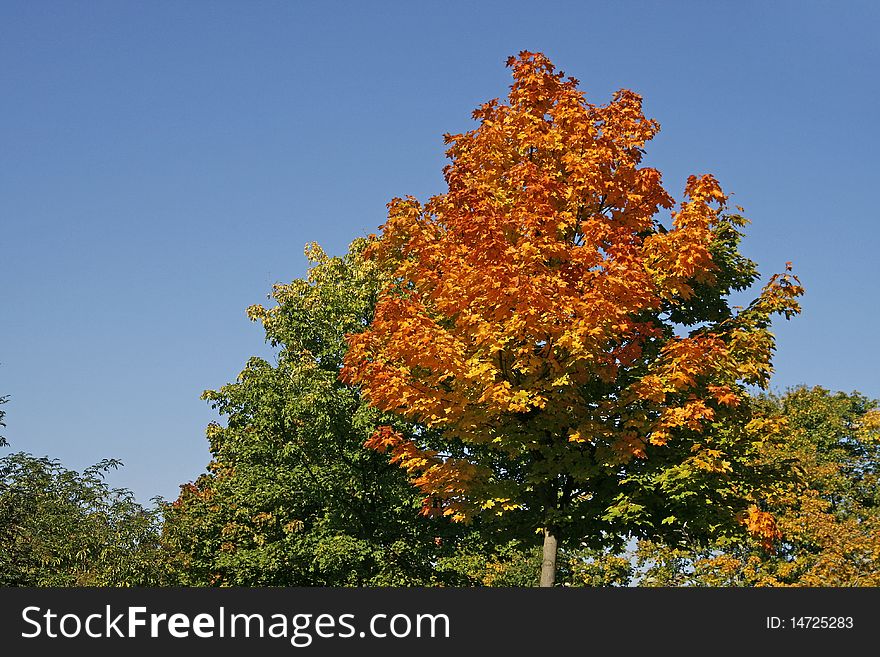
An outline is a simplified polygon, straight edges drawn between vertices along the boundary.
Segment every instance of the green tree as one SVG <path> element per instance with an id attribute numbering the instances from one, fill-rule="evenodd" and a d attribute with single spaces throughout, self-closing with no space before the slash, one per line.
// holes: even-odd
<path id="1" fill-rule="evenodd" d="M 116 460 L 105 460 L 79 473 L 65 468 L 57 461 L 18 452 L 2 457 L 0 463 L 0 586 L 135 586 L 160 584 L 162 575 L 157 508 L 146 509 L 136 502 L 130 490 L 110 487 L 103 479 L 107 471 L 120 465 Z"/>
<path id="2" fill-rule="evenodd" d="M 380 423 L 418 430 L 364 404 L 356 388 L 340 383 L 338 376 L 346 348 L 344 335 L 361 330 L 370 323 L 379 283 L 377 268 L 361 256 L 368 240 L 356 240 L 344 257 L 329 257 L 314 243 L 305 250 L 312 265 L 306 278 L 273 287 L 274 307 L 249 307 L 248 316 L 264 326 L 267 341 L 278 350 L 275 364 L 253 357 L 235 382 L 203 394 L 226 419 L 226 426 L 211 424 L 207 431 L 212 457 L 207 473 L 182 488 L 179 498 L 167 507 L 163 541 L 170 550 L 173 578 L 185 585 L 406 585 L 470 583 L 467 576 L 455 569 L 437 570 L 438 559 L 453 553 L 463 529 L 444 520 L 418 516 L 420 497 L 397 467 L 389 464 L 387 457 L 362 446 Z"/>

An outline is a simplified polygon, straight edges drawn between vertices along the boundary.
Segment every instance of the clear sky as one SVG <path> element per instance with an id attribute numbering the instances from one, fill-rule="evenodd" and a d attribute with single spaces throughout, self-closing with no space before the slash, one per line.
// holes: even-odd
<path id="1" fill-rule="evenodd" d="M 338 255 L 352 238 L 376 231 L 392 196 L 442 193 L 443 133 L 472 129 L 470 113 L 480 102 L 504 95 L 511 80 L 504 60 L 522 49 L 543 51 L 599 104 L 617 88 L 628 87 L 644 95 L 646 113 L 660 121 L 663 130 L 649 147 L 649 158 L 676 197 L 689 173 L 712 172 L 752 220 L 743 250 L 759 264 L 763 282 L 791 259 L 807 290 L 801 317 L 777 324 L 776 391 L 801 383 L 880 396 L 877 326 L 880 322 L 877 153 L 880 110 L 880 2 L 624 2 L 333 2 L 3 1 L 0 7 L 0 394 L 9 394 L 6 435 L 13 449 L 55 457 L 76 470 L 109 456 L 126 464 L 109 482 L 133 489 L 142 502 L 155 495 L 176 498 L 178 485 L 195 478 L 209 461 L 204 426 L 216 416 L 199 394 L 233 380 L 250 355 L 268 355 L 260 327 L 246 320 L 245 307 L 265 301 L 272 284 L 304 275 L 303 244 L 313 240 Z"/>

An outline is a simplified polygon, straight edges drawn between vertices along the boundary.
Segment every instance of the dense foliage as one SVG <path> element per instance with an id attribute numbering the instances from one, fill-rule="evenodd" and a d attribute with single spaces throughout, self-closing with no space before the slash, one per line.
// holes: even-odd
<path id="1" fill-rule="evenodd" d="M 106 471 L 119 465 L 117 461 L 105 460 L 79 473 L 67 469 L 56 461 L 19 452 L 0 457 L 0 586 L 109 586 L 156 585 L 162 582 L 163 560 L 159 550 L 159 509 L 145 509 L 135 501 L 130 490 L 109 488 L 103 478 Z"/>
<path id="2" fill-rule="evenodd" d="M 644 116 L 639 95 L 619 90 L 607 105 L 595 105 L 542 54 L 525 52 L 509 60 L 514 79 L 507 102 L 489 101 L 473 112 L 479 127 L 465 134 L 447 135 L 449 164 L 444 170 L 448 191 L 421 204 L 412 197 L 393 199 L 381 236 L 368 253 L 388 277 L 369 327 L 350 336 L 343 374 L 348 382 L 361 385 L 372 406 L 443 433 L 442 449 L 433 448 L 422 434 L 381 427 L 367 445 L 388 452 L 425 494 L 422 512 L 467 521 L 477 515 L 506 516 L 524 532 L 544 531 L 545 584 L 553 585 L 558 537 L 614 546 L 629 534 L 675 541 L 717 537 L 743 526 L 769 543 L 778 535 L 772 518 L 759 508 L 767 473 L 755 471 L 754 450 L 770 437 L 752 412 L 747 387 L 768 384 L 775 339 L 769 330 L 771 316 L 797 314 L 801 286 L 790 272 L 774 276 L 751 305 L 739 310 L 729 303 L 730 292 L 748 288 L 757 278 L 755 265 L 736 250 L 745 219 L 727 209 L 727 197 L 712 175 L 690 176 L 679 207 L 662 185 L 660 171 L 641 164 L 645 146 L 660 126 Z M 670 226 L 663 225 L 663 212 L 671 210 Z"/>
<path id="3" fill-rule="evenodd" d="M 765 507 L 775 518 L 781 537 L 769 551 L 751 541 L 703 547 L 687 546 L 672 550 L 667 546 L 645 543 L 640 546 L 637 557 L 644 568 L 642 585 L 763 586 L 880 586 L 880 490 L 877 479 L 880 472 L 880 416 L 876 402 L 858 393 L 831 392 L 820 387 L 800 387 L 780 397 L 767 397 L 757 402 L 780 420 L 785 439 L 759 456 L 761 460 L 791 469 L 798 476 L 777 484 Z"/>

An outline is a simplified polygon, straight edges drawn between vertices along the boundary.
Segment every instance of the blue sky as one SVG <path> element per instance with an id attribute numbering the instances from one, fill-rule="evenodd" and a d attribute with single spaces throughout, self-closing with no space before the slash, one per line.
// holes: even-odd
<path id="1" fill-rule="evenodd" d="M 233 380 L 250 355 L 268 355 L 260 329 L 245 318 L 246 306 L 265 301 L 272 284 L 305 274 L 304 243 L 314 240 L 338 255 L 352 238 L 376 231 L 392 196 L 442 193 L 443 133 L 471 129 L 470 113 L 480 102 L 505 94 L 510 80 L 505 58 L 523 49 L 543 51 L 599 104 L 622 86 L 643 94 L 646 113 L 660 121 L 663 130 L 649 147 L 649 162 L 663 171 L 667 188 L 677 197 L 689 173 L 713 173 L 753 221 L 742 250 L 758 262 L 764 281 L 791 259 L 807 290 L 802 316 L 774 326 L 779 340 L 774 389 L 805 383 L 880 397 L 880 358 L 874 337 L 880 316 L 877 211 L 880 4 L 873 2 L 168 2 L 7 2 L 0 3 L 0 394 L 9 394 L 6 435 L 14 449 L 55 457 L 76 470 L 109 456 L 126 463 L 109 481 L 133 489 L 140 500 L 177 494 L 178 485 L 196 478 L 209 459 L 203 428 L 216 416 L 199 394 Z"/>

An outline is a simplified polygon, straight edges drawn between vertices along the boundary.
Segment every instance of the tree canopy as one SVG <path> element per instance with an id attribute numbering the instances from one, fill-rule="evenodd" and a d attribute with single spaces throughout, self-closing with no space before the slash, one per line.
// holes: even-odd
<path id="1" fill-rule="evenodd" d="M 104 460 L 80 472 L 67 469 L 56 460 L 35 457 L 22 451 L 0 457 L 0 565 L 0 586 L 112 586 L 157 585 L 162 582 L 162 559 L 159 553 L 159 516 L 156 508 L 146 509 L 136 502 L 130 490 L 110 487 L 104 480 L 105 472 L 122 464 L 114 460 Z"/>
<path id="2" fill-rule="evenodd" d="M 422 204 L 412 197 L 393 199 L 381 235 L 368 254 L 388 277 L 369 328 L 350 334 L 343 377 L 358 386 L 374 407 L 443 433 L 444 448 L 432 450 L 420 435 L 385 426 L 366 445 L 391 454 L 425 494 L 422 512 L 466 521 L 477 515 L 506 514 L 526 530 L 543 529 L 545 540 L 544 584 L 552 584 L 558 535 L 564 533 L 599 544 L 634 534 L 673 538 L 714 535 L 742 524 L 770 543 L 778 534 L 772 518 L 759 507 L 761 477 L 749 456 L 767 436 L 750 411 L 748 386 L 768 384 L 774 340 L 768 328 L 773 314 L 795 315 L 802 289 L 791 271 L 772 277 L 757 299 L 743 310 L 730 306 L 729 293 L 746 289 L 757 279 L 756 266 L 736 250 L 745 218 L 728 210 L 727 197 L 712 175 L 690 176 L 677 209 L 656 168 L 641 165 L 645 144 L 660 130 L 657 122 L 643 116 L 639 95 L 621 89 L 607 105 L 595 105 L 541 53 L 523 52 L 509 60 L 514 79 L 506 104 L 492 99 L 472 113 L 480 125 L 470 132 L 446 136 L 451 163 L 443 170 L 449 190 Z M 663 212 L 671 210 L 669 227 L 662 223 Z"/>

